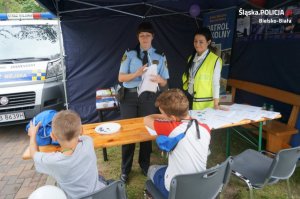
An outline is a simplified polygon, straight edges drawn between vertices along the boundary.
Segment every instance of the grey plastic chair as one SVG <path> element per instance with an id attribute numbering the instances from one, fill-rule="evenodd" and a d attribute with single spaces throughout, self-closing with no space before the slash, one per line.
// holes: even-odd
<path id="1" fill-rule="evenodd" d="M 123 182 L 119 181 L 115 181 L 104 188 L 89 195 L 83 197 L 80 199 L 127 199 L 127 197 L 125 189 L 125 185 Z"/>
<path id="2" fill-rule="evenodd" d="M 293 173 L 296 167 L 296 164 L 300 156 L 300 147 L 294 147 L 296 148 L 285 149 L 280 151 L 276 154 L 268 153 L 274 156 L 272 158 L 260 152 L 250 149 L 246 150 L 237 156 L 233 157 L 232 171 L 236 176 L 245 181 L 249 188 L 250 199 L 254 198 L 253 197 L 253 189 L 261 189 L 266 185 L 273 184 L 281 180 L 287 180 L 288 194 L 289 199 L 292 197 L 290 189 L 289 180 L 290 177 Z"/>
<path id="3" fill-rule="evenodd" d="M 231 172 L 231 159 L 229 158 L 221 164 L 209 169 L 199 173 L 182 175 L 175 176 L 172 180 L 171 183 L 169 195 L 168 199 L 212 199 L 217 197 L 225 187 L 229 180 Z M 151 180 L 147 180 L 146 183 L 145 197 L 150 195 L 154 199 L 164 199 L 163 195 L 160 193 Z"/>

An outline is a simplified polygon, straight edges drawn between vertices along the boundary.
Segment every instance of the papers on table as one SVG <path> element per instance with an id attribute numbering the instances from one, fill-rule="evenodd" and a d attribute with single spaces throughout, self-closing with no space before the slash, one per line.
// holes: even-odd
<path id="1" fill-rule="evenodd" d="M 156 83 L 151 81 L 152 75 L 157 75 L 157 64 L 153 64 L 148 67 L 147 68 L 146 72 L 142 75 L 142 80 L 138 87 L 138 92 L 137 90 L 138 95 L 139 95 L 145 91 L 156 92 L 157 92 L 158 87 L 158 83 Z"/>
<path id="2" fill-rule="evenodd" d="M 156 131 L 146 126 L 145 126 L 150 135 L 155 136 L 157 135 Z"/>
<path id="3" fill-rule="evenodd" d="M 235 123 L 237 123 L 243 120 L 248 119 L 253 121 L 257 121 L 263 118 L 273 119 L 277 117 L 280 113 L 271 111 L 262 110 L 261 107 L 257 107 L 248 105 L 238 104 L 234 104 L 230 106 L 226 106 L 228 109 L 228 111 L 218 110 L 212 109 L 214 108 L 209 108 L 202 110 L 190 110 L 190 116 L 196 119 L 200 122 L 208 125 L 209 127 L 214 129 L 219 128 L 223 126 L 228 125 Z"/>

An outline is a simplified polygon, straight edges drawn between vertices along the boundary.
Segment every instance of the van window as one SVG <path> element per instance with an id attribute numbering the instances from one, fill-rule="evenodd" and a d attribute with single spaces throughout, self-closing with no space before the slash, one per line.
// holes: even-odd
<path id="1" fill-rule="evenodd" d="M 59 58 L 60 54 L 59 42 L 57 36 L 57 26 L 53 25 L 6 25 L 0 27 L 0 61 L 9 60 L 11 59 L 23 61 L 27 59 L 30 61 L 33 61 L 29 59 L 54 59 Z"/>

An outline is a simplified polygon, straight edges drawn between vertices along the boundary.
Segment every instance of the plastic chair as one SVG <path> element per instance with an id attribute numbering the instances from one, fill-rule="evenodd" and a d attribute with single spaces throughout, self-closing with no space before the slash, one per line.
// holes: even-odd
<path id="1" fill-rule="evenodd" d="M 230 177 L 231 171 L 231 159 L 229 158 L 221 164 L 209 169 L 199 173 L 180 175 L 174 177 L 171 182 L 170 190 L 168 199 L 199 199 L 201 195 L 201 199 L 209 199 L 216 198 L 221 192 L 224 188 L 228 182 Z M 163 195 L 160 193 L 151 180 L 147 180 L 146 183 L 145 198 L 150 195 L 154 199 L 164 199 Z"/>
<path id="2" fill-rule="evenodd" d="M 127 199 L 126 191 L 125 190 L 125 185 L 123 182 L 119 181 L 115 181 L 104 188 L 100 190 L 88 195 L 81 198 L 82 199 Z"/>
<path id="3" fill-rule="evenodd" d="M 273 184 L 281 180 L 287 180 L 288 193 L 288 197 L 291 198 L 291 194 L 289 182 L 289 179 L 292 175 L 296 167 L 296 164 L 300 155 L 300 147 L 293 148 L 287 149 L 282 150 L 275 154 L 268 152 L 269 156 L 263 154 L 263 152 L 259 152 L 251 149 L 246 150 L 237 156 L 233 157 L 232 171 L 236 176 L 245 181 L 249 188 L 250 199 L 253 199 L 253 189 L 261 189 L 266 185 Z M 273 158 L 270 157 L 272 154 Z"/>

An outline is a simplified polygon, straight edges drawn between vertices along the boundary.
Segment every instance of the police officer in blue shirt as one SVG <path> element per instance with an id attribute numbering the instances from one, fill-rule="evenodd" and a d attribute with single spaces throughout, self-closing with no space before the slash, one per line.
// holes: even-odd
<path id="1" fill-rule="evenodd" d="M 159 90 L 165 89 L 167 86 L 167 79 L 169 79 L 169 74 L 167 66 L 166 57 L 161 53 L 152 47 L 152 41 L 154 37 L 154 31 L 150 22 L 142 22 L 139 26 L 137 32 L 137 36 L 139 43 L 134 50 L 126 51 L 122 59 L 118 78 L 120 82 L 123 82 L 124 90 L 124 97 L 121 101 L 120 105 L 121 115 L 122 119 L 146 116 L 158 112 L 157 108 L 155 106 L 155 101 Z M 138 96 L 137 88 L 142 80 L 142 76 L 150 64 L 157 64 L 157 75 L 152 75 L 151 80 L 159 85 L 157 92 L 153 92 L 145 91 Z M 122 145 L 122 173 L 120 179 L 124 182 L 128 181 L 128 176 L 131 170 L 134 154 L 135 144 Z M 139 159 L 138 161 L 144 175 L 146 175 L 150 164 L 150 155 L 152 151 L 152 143 L 150 141 L 140 143 Z"/>

